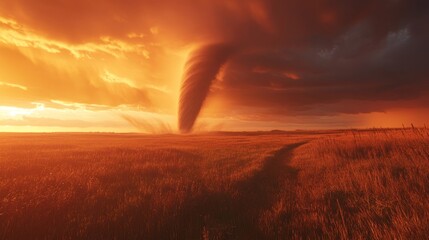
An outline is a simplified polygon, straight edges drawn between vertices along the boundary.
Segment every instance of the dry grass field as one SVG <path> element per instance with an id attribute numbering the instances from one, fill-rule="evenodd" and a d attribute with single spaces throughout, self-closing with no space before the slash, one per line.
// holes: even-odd
<path id="1" fill-rule="evenodd" d="M 315 132 L 221 133 L 190 135 L 85 134 L 0 134 L 0 239 L 369 239 L 428 239 L 429 232 L 429 129 L 407 129 Z"/>

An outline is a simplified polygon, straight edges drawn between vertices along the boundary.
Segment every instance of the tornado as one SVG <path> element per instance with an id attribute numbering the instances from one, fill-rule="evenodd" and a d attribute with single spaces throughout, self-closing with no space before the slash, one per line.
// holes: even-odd
<path id="1" fill-rule="evenodd" d="M 186 62 L 180 92 L 179 104 L 178 123 L 179 131 L 182 133 L 187 133 L 191 132 L 194 124 L 200 112 L 212 84 L 223 65 L 227 62 L 233 51 L 233 47 L 229 44 L 222 43 L 220 44 L 212 44 L 201 47 L 191 53 Z"/>

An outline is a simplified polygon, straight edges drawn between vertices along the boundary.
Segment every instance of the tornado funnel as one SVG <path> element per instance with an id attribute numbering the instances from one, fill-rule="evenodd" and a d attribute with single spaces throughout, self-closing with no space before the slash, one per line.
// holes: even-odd
<path id="1" fill-rule="evenodd" d="M 230 44 L 213 44 L 201 47 L 190 54 L 186 63 L 180 92 L 178 120 L 178 124 L 180 132 L 185 133 L 191 132 L 194 124 L 198 116 L 212 84 L 220 70 L 231 54 L 233 50 Z"/>

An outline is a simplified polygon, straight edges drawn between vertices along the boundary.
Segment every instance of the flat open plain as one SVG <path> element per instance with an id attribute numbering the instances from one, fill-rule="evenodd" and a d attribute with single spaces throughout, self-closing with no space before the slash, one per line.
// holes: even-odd
<path id="1" fill-rule="evenodd" d="M 429 141 L 429 130 L 425 129 L 367 130 L 237 133 L 218 133 L 187 135 L 162 135 L 83 133 L 17 134 L 6 133 L 0 134 L 0 239 L 303 239 L 395 238 L 427 239 L 429 235 Z"/>

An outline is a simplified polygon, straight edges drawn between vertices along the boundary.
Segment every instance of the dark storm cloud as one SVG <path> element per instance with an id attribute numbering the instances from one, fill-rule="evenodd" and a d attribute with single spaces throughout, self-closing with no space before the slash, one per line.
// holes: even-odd
<path id="1" fill-rule="evenodd" d="M 417 105 L 427 107 L 428 105 L 423 98 L 429 91 L 427 59 L 429 51 L 428 42 L 428 5 L 422 1 L 379 1 L 378 4 L 360 2 L 358 6 L 339 4 L 333 4 L 331 27 L 320 22 L 305 20 L 301 26 L 306 28 L 306 33 L 290 38 L 298 40 L 288 44 L 272 46 L 266 45 L 258 45 L 234 58 L 226 69 L 224 80 L 213 94 L 215 98 L 225 99 L 231 107 L 251 106 L 281 114 L 304 114 L 310 112 L 320 114 L 351 113 L 381 111 L 401 105 L 400 101 L 412 101 Z M 347 106 L 323 108 L 324 104 L 334 104 L 343 105 L 344 102 L 354 103 Z M 300 77 L 292 80 L 291 74 Z"/>

